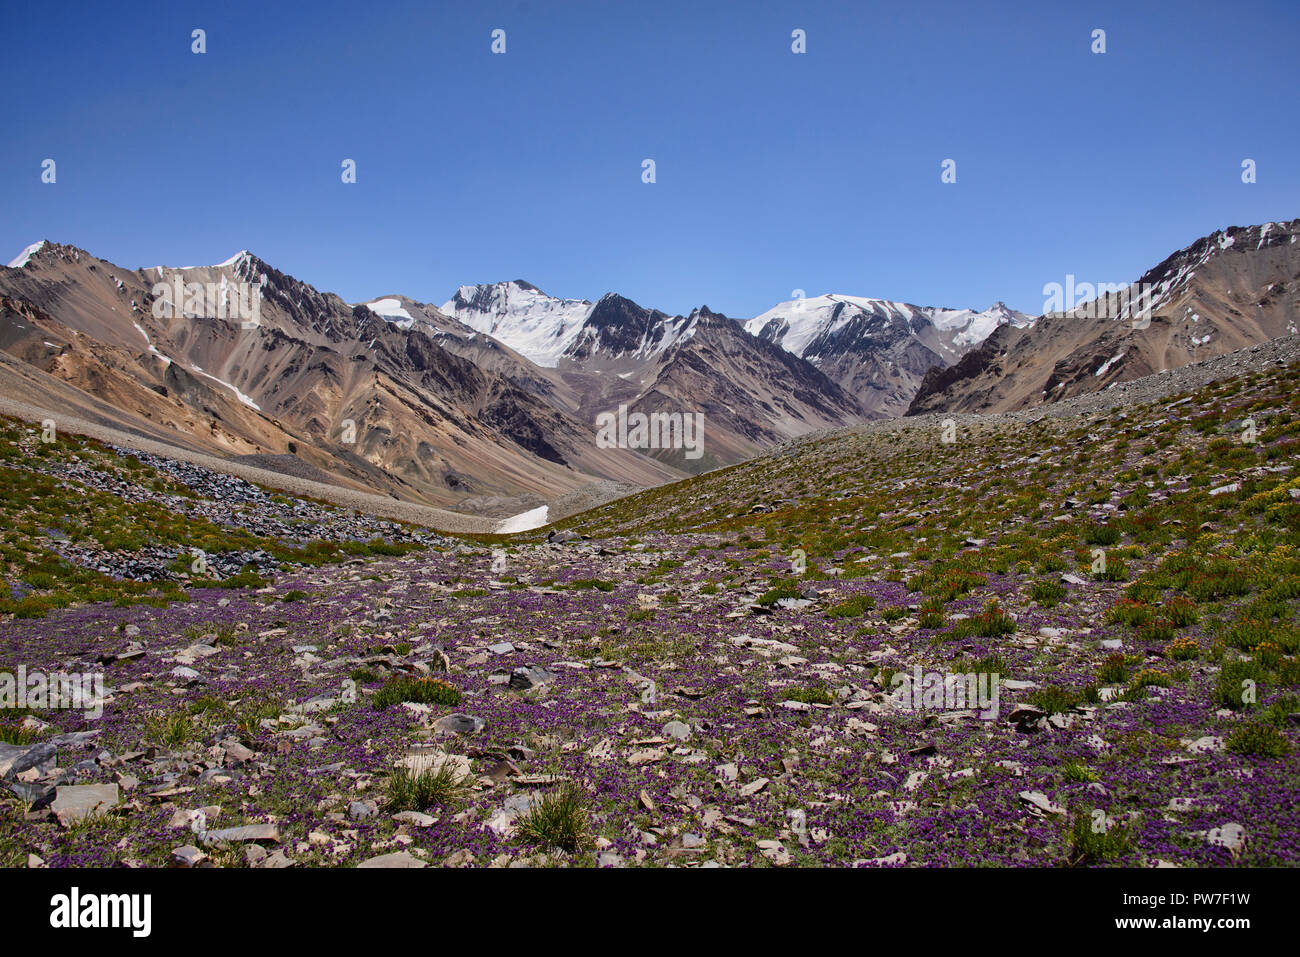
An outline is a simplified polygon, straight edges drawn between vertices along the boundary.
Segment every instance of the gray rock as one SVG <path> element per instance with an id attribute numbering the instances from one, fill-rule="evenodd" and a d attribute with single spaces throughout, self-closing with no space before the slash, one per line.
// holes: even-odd
<path id="1" fill-rule="evenodd" d="M 1023 791 L 1018 794 L 1020 800 L 1034 809 L 1041 813 L 1059 816 L 1064 816 L 1065 810 L 1051 801 L 1044 793 L 1036 791 Z"/>
<path id="2" fill-rule="evenodd" d="M 207 855 L 194 845 L 183 845 L 172 850 L 170 856 L 172 862 L 182 867 L 193 867 L 207 859 Z"/>
<path id="3" fill-rule="evenodd" d="M 517 816 L 526 816 L 540 800 L 540 796 L 527 792 L 513 795 L 505 801 L 503 807 L 506 813 Z"/>
<path id="4" fill-rule="evenodd" d="M 692 733 L 690 727 L 682 721 L 671 721 L 664 725 L 662 731 L 665 736 L 671 739 L 679 741 L 685 741 L 689 739 Z"/>
<path id="5" fill-rule="evenodd" d="M 115 784 L 64 786 L 58 787 L 51 807 L 59 822 L 66 827 L 75 822 L 105 813 L 119 803 L 120 797 L 119 786 Z"/>
<path id="6" fill-rule="evenodd" d="M 1232 852 L 1236 852 L 1244 846 L 1246 839 L 1246 834 L 1243 826 L 1237 823 L 1229 823 L 1222 826 L 1211 829 L 1206 836 L 1207 843 L 1216 846 L 1221 846 Z"/>
<path id="7" fill-rule="evenodd" d="M 1016 726 L 1017 731 L 1025 733 L 1042 730 L 1046 713 L 1041 709 L 1028 705 L 1023 704 L 1015 707 L 1007 716 L 1007 720 Z"/>
<path id="8" fill-rule="evenodd" d="M 433 816 L 422 812 L 414 811 L 403 811 L 393 815 L 393 820 L 399 823 L 415 827 L 427 828 L 432 826 L 439 820 Z"/>
<path id="9" fill-rule="evenodd" d="M 1030 690 L 1038 687 L 1038 683 L 1031 681 L 999 678 L 999 684 L 1002 689 L 1010 691 Z"/>
<path id="10" fill-rule="evenodd" d="M 514 669 L 510 677 L 509 686 L 518 690 L 528 690 L 550 682 L 556 677 L 554 673 L 544 668 L 538 667 L 521 667 Z"/>
<path id="11" fill-rule="evenodd" d="M 55 795 L 55 785 L 51 784 L 16 782 L 5 782 L 5 787 L 33 810 L 43 809 L 49 805 Z"/>
<path id="12" fill-rule="evenodd" d="M 199 778 L 199 783 L 207 783 L 222 784 L 240 780 L 243 777 L 238 772 L 231 769 L 223 768 L 212 768 L 203 772 Z"/>
<path id="13" fill-rule="evenodd" d="M 880 867 L 901 866 L 907 863 L 908 857 L 905 852 L 900 851 L 890 855 L 878 858 L 853 861 L 852 867 Z"/>
<path id="14" fill-rule="evenodd" d="M 222 744 L 228 758 L 235 763 L 240 764 L 251 760 L 256 756 L 255 752 L 245 746 L 236 739 L 230 739 Z"/>
<path id="15" fill-rule="evenodd" d="M 477 717 L 457 713 L 439 718 L 434 725 L 436 730 L 446 732 L 452 732 L 465 735 L 475 734 L 483 729 L 487 723 L 482 719 Z"/>
<path id="16" fill-rule="evenodd" d="M 351 820 L 358 821 L 368 820 L 377 816 L 379 812 L 378 806 L 376 802 L 372 800 L 364 800 L 362 801 L 354 801 L 349 804 L 348 811 L 348 816 Z"/>
<path id="17" fill-rule="evenodd" d="M 214 843 L 229 842 L 233 843 L 265 841 L 272 842 L 280 842 L 280 837 L 277 826 L 273 824 L 254 824 L 233 827 L 207 832 L 204 837 L 205 843 Z"/>
<path id="18" fill-rule="evenodd" d="M 268 858 L 268 853 L 266 849 L 257 844 L 246 844 L 243 849 L 243 854 L 247 863 L 254 866 L 260 864 Z"/>
<path id="19" fill-rule="evenodd" d="M 28 769 L 52 762 L 56 759 L 57 749 L 55 743 L 51 741 L 28 745 L 13 745 L 0 742 L 0 780 L 7 780 Z"/>

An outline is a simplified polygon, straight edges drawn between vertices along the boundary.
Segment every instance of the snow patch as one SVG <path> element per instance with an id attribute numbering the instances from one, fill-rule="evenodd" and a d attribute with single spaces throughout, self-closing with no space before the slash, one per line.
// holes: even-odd
<path id="1" fill-rule="evenodd" d="M 151 342 L 147 333 L 143 327 L 138 323 L 133 322 L 134 328 L 142 334 L 149 352 L 157 356 L 163 360 L 165 364 L 169 366 L 172 360 L 160 352 L 156 348 Z"/>
<path id="2" fill-rule="evenodd" d="M 1126 354 L 1127 350 L 1123 350 L 1118 354 L 1105 361 L 1096 371 L 1094 374 L 1097 377 L 1101 377 L 1117 362 Z"/>
<path id="3" fill-rule="evenodd" d="M 243 404 L 255 410 L 260 412 L 260 406 L 253 402 L 250 397 L 245 394 L 232 384 L 203 371 L 199 366 L 191 365 L 191 370 L 200 374 L 223 386 L 233 392 Z"/>
<path id="4" fill-rule="evenodd" d="M 383 318 L 398 328 L 409 329 L 413 327 L 416 319 L 406 311 L 399 300 L 395 298 L 383 298 L 365 304 L 370 310 Z"/>
<path id="5" fill-rule="evenodd" d="M 542 506 L 505 519 L 498 524 L 495 530 L 495 534 L 506 534 L 527 531 L 542 527 L 548 523 L 549 506 Z"/>

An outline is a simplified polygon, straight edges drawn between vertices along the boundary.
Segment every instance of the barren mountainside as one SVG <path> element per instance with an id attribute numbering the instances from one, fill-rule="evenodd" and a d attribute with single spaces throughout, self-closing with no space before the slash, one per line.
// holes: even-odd
<path id="1" fill-rule="evenodd" d="M 679 474 L 630 449 L 596 449 L 591 424 L 548 401 L 532 381 L 511 377 L 530 365 L 521 360 L 479 364 L 464 343 L 426 328 L 399 325 L 361 305 L 354 306 L 283 273 L 245 252 L 218 266 L 172 269 L 125 270 L 74 247 L 46 243 L 24 254 L 17 266 L 0 271 L 3 306 L 0 347 L 50 377 L 221 455 L 294 455 L 345 484 L 439 505 L 452 505 L 470 496 L 554 496 L 602 479 L 651 485 Z M 176 280 L 225 287 L 261 282 L 260 322 L 248 329 L 239 320 L 155 310 L 154 286 Z M 47 390 L 51 412 L 60 408 L 52 381 Z M 28 383 L 29 401 L 39 405 L 39 389 Z"/>
<path id="2" fill-rule="evenodd" d="M 1116 383 L 1175 368 L 1297 331 L 1300 313 L 1300 219 L 1246 227 L 1232 227 L 1203 238 L 1167 258 L 1136 281 L 1151 290 L 1149 317 L 1120 308 L 1119 296 L 1083 304 L 1060 314 L 1046 315 L 1030 326 L 1001 325 L 978 347 L 947 368 L 933 367 L 925 376 L 908 412 L 994 412 L 1025 408 L 1111 387 Z"/>

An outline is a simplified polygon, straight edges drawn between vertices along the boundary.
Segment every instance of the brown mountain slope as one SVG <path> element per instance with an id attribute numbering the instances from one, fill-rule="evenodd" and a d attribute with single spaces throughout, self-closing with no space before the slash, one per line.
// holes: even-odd
<path id="1" fill-rule="evenodd" d="M 1231 228 L 1203 238 L 1167 258 L 1137 280 L 1153 292 L 1148 324 L 1139 310 L 1123 309 L 1114 298 L 1040 318 L 1031 328 L 999 327 L 984 343 L 949 368 L 929 371 L 907 413 L 911 415 L 933 412 L 1000 412 L 1029 407 L 1108 388 L 1116 383 L 1206 359 L 1297 331 L 1300 320 L 1300 221 Z"/>
<path id="2" fill-rule="evenodd" d="M 221 266 L 128 271 L 73 247 L 46 243 L 19 268 L 0 268 L 0 349 L 134 418 L 151 421 L 214 454 L 296 456 L 344 484 L 442 506 L 485 495 L 507 510 L 513 497 L 545 498 L 570 493 L 598 479 L 654 485 L 681 474 L 632 450 L 596 448 L 593 429 L 500 374 L 444 349 L 426 332 L 402 329 L 363 307 L 355 307 L 284 274 L 245 252 Z M 154 285 L 178 278 L 224 290 L 261 281 L 261 313 L 255 326 L 208 309 L 198 314 L 164 307 L 156 302 Z M 50 391 L 46 402 L 54 413 L 67 398 Z"/>
<path id="3" fill-rule="evenodd" d="M 690 409 L 703 413 L 706 432 L 705 455 L 691 461 L 675 450 L 657 453 L 677 467 L 697 472 L 750 457 L 757 451 L 809 432 L 848 425 L 863 420 L 855 400 L 811 364 L 776 345 L 748 334 L 740 323 L 701 306 L 687 318 L 694 324 L 692 332 L 665 351 L 649 382 L 629 407 L 633 410 L 647 412 Z"/>

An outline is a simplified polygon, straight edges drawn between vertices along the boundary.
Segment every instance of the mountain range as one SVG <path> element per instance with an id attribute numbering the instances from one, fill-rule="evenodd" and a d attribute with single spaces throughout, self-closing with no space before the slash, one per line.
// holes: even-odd
<path id="1" fill-rule="evenodd" d="M 554 298 L 524 280 L 462 286 L 439 307 L 396 293 L 354 304 L 286 274 L 245 250 L 214 266 L 125 269 L 71 245 L 37 242 L 0 271 L 0 393 L 57 416 L 62 411 L 128 433 L 298 476 L 405 500 L 491 516 L 506 516 L 572 496 L 591 502 L 738 462 L 799 435 L 907 413 L 1003 411 L 1052 402 L 1295 331 L 1300 277 L 1299 220 L 1219 231 L 1170 256 L 1138 280 L 1154 291 L 1148 323 L 1120 311 L 1075 306 L 1035 318 L 997 303 L 984 310 L 943 308 L 838 294 L 792 299 L 750 319 L 733 319 L 701 305 L 686 315 L 668 315 L 611 292 L 594 301 Z M 596 441 L 596 417 L 617 409 L 631 415 L 703 413 L 703 455 L 687 457 L 681 448 L 606 448 Z M 260 306 L 255 321 L 231 314 L 254 285 Z M 206 302 L 170 304 L 186 289 L 207 290 Z"/>

